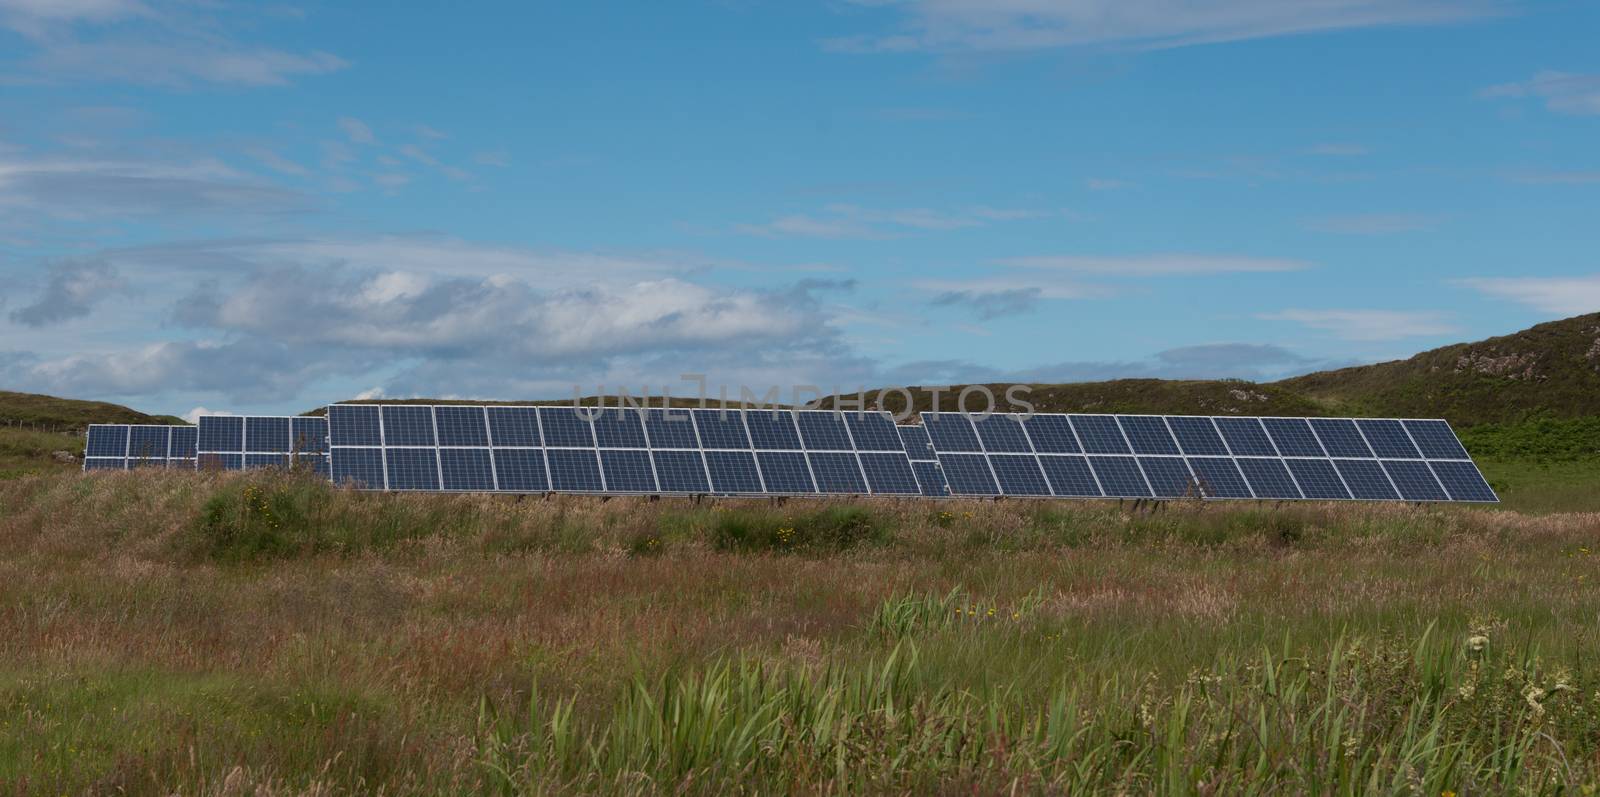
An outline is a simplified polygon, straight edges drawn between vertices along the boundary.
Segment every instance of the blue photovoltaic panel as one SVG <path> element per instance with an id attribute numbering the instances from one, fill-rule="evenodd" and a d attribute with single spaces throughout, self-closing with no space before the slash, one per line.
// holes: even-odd
<path id="1" fill-rule="evenodd" d="M 239 453 L 199 453 L 197 459 L 197 469 L 204 470 L 241 470 L 244 466 L 244 455 Z M 381 465 L 381 458 L 379 478 L 374 486 L 382 490 Z"/>
<path id="2" fill-rule="evenodd" d="M 1086 453 L 1093 454 L 1128 454 L 1130 450 L 1115 417 L 1104 415 L 1071 415 L 1070 420 Z"/>
<path id="3" fill-rule="evenodd" d="M 775 450 L 798 451 L 802 446 L 795 424 L 794 412 L 787 410 L 758 409 L 745 412 L 745 419 L 753 447 L 759 450 Z"/>
<path id="4" fill-rule="evenodd" d="M 166 460 L 163 458 L 145 459 L 141 458 L 130 458 L 126 461 L 128 469 L 143 468 L 162 468 L 166 467 Z"/>
<path id="5" fill-rule="evenodd" d="M 607 408 L 599 413 L 593 420 L 594 431 L 599 448 L 617 448 L 642 449 L 647 447 L 646 438 L 642 418 L 643 413 L 639 409 L 621 408 Z"/>
<path id="6" fill-rule="evenodd" d="M 1015 454 L 993 454 L 989 458 L 1002 493 L 1008 495 L 1044 496 L 1051 494 L 1050 486 L 1046 481 L 1037 458 L 1031 455 Z"/>
<path id="7" fill-rule="evenodd" d="M 694 423 L 700 437 L 700 445 L 706 449 L 750 449 L 751 445 L 743 421 L 742 412 L 738 410 L 706 409 L 695 409 L 693 413 Z M 712 474 L 714 483 L 716 474 Z"/>
<path id="8" fill-rule="evenodd" d="M 326 418 L 318 417 L 303 416 L 291 418 L 291 448 L 294 453 L 325 453 L 327 449 L 328 426 Z"/>
<path id="9" fill-rule="evenodd" d="M 504 449 L 496 448 L 493 453 L 493 462 L 499 490 L 511 492 L 545 492 L 549 490 L 549 483 L 546 474 L 544 455 L 543 450 L 526 448 Z"/>
<path id="10" fill-rule="evenodd" d="M 190 426 L 178 426 L 172 428 L 169 452 L 170 457 L 180 459 L 192 459 L 196 458 L 197 428 Z"/>
<path id="11" fill-rule="evenodd" d="M 1066 415 L 1035 415 L 1025 420 L 1024 425 L 1035 450 L 1040 453 L 1075 454 L 1082 452 L 1078 444 Z"/>
<path id="12" fill-rule="evenodd" d="M 1325 459 L 1288 459 L 1284 461 L 1306 499 L 1348 500 L 1352 497 L 1331 462 Z"/>
<path id="13" fill-rule="evenodd" d="M 1151 497 L 1151 492 L 1134 458 L 1130 456 L 1090 456 L 1089 461 L 1092 469 L 1107 497 Z M 1073 419 L 1076 426 L 1077 417 Z"/>
<path id="14" fill-rule="evenodd" d="M 1457 461 L 1432 461 L 1429 465 L 1454 501 L 1472 501 L 1495 502 L 1498 498 L 1477 469 L 1471 462 Z"/>
<path id="15" fill-rule="evenodd" d="M 1213 418 L 1232 454 L 1236 456 L 1273 457 L 1279 455 L 1261 424 L 1260 419 L 1251 417 L 1222 417 Z"/>
<path id="16" fill-rule="evenodd" d="M 1237 458 L 1237 463 L 1258 499 L 1298 499 L 1302 497 L 1282 459 L 1252 458 Z"/>
<path id="17" fill-rule="evenodd" d="M 1147 455 L 1177 455 L 1179 450 L 1163 418 L 1156 416 L 1118 416 L 1123 430 L 1136 454 Z"/>
<path id="18" fill-rule="evenodd" d="M 1230 452 L 1209 417 L 1182 416 L 1168 416 L 1167 421 L 1177 439 L 1184 454 L 1191 456 L 1228 456 Z"/>
<path id="19" fill-rule="evenodd" d="M 387 490 L 439 490 L 439 468 L 436 448 L 385 448 L 387 475 Z"/>
<path id="20" fill-rule="evenodd" d="M 903 451 L 903 445 L 891 416 L 883 412 L 852 412 L 843 414 L 856 451 L 875 451 L 880 452 Z"/>
<path id="21" fill-rule="evenodd" d="M 1390 459 L 1420 459 L 1421 455 L 1404 428 L 1399 421 L 1388 419 L 1358 419 L 1356 423 L 1365 439 L 1379 458 Z"/>
<path id="22" fill-rule="evenodd" d="M 290 455 L 286 453 L 248 453 L 243 456 L 243 463 L 245 468 L 262 468 L 266 467 L 287 468 L 290 463 Z"/>
<path id="23" fill-rule="evenodd" d="M 292 467 L 300 469 L 307 469 L 324 478 L 328 478 L 330 474 L 329 455 L 320 453 L 299 455 L 292 455 Z"/>
<path id="24" fill-rule="evenodd" d="M 201 416 L 198 420 L 198 431 L 197 444 L 199 452 L 236 452 L 244 450 L 244 418 L 235 416 Z"/>
<path id="25" fill-rule="evenodd" d="M 936 455 L 925 429 L 918 425 L 900 425 L 897 429 L 908 457 L 911 461 L 936 461 Z"/>
<path id="26" fill-rule="evenodd" d="M 384 405 L 381 409 L 384 439 L 384 445 L 388 447 L 430 447 L 437 444 L 434 432 L 432 408 L 428 406 L 404 405 Z"/>
<path id="27" fill-rule="evenodd" d="M 654 449 L 696 449 L 700 448 L 690 410 L 681 408 L 669 409 L 652 408 L 647 411 L 645 422 L 650 447 Z"/>
<path id="28" fill-rule="evenodd" d="M 595 449 L 546 449 L 551 487 L 554 491 L 565 492 L 604 492 L 604 486 Z M 547 436 L 551 428 L 546 425 L 545 429 Z"/>
<path id="29" fill-rule="evenodd" d="M 889 453 L 883 452 L 864 452 L 859 455 L 862 469 L 865 474 L 868 487 L 873 494 L 894 494 L 917 495 L 920 490 L 908 459 L 902 452 Z"/>
<path id="30" fill-rule="evenodd" d="M 438 445 L 446 447 L 485 447 L 489 445 L 486 415 L 483 407 L 475 406 L 438 406 L 433 408 L 438 437 Z"/>
<path id="31" fill-rule="evenodd" d="M 1139 463 L 1155 495 L 1163 498 L 1202 497 L 1185 462 L 1181 458 L 1171 457 L 1139 457 Z"/>
<path id="32" fill-rule="evenodd" d="M 1101 492 L 1085 458 L 1081 456 L 1040 455 L 1039 461 L 1051 486 L 1053 495 L 1064 497 L 1100 497 Z"/>
<path id="33" fill-rule="evenodd" d="M 328 408 L 328 419 L 330 444 L 336 446 L 382 446 L 379 407 L 371 405 L 333 405 Z M 210 447 L 205 446 L 207 418 L 200 418 L 202 450 L 238 450 L 238 448 Z M 239 432 L 242 442 L 242 423 Z"/>
<path id="34" fill-rule="evenodd" d="M 710 486 L 701 452 L 681 450 L 658 450 L 651 453 L 662 492 L 674 493 L 705 494 L 711 492 Z"/>
<path id="35" fill-rule="evenodd" d="M 134 425 L 130 427 L 127 457 L 135 460 L 164 460 L 168 455 L 170 428 L 165 426 Z"/>
<path id="36" fill-rule="evenodd" d="M 344 448 L 333 452 L 332 476 L 335 483 L 370 489 L 385 489 L 383 450 L 379 448 Z"/>
<path id="37" fill-rule="evenodd" d="M 1029 443 L 1019 416 L 995 414 L 984 418 L 974 418 L 974 425 L 984 449 L 992 453 L 1030 453 L 1034 450 Z"/>
<path id="38" fill-rule="evenodd" d="M 591 408 L 553 407 L 539 407 L 539 416 L 546 447 L 595 448 L 595 443 L 592 426 L 589 419 L 589 414 L 595 411 Z M 552 478 L 559 491 L 562 481 L 558 478 Z M 552 462 L 551 467 L 553 472 L 556 465 Z"/>
<path id="39" fill-rule="evenodd" d="M 1332 462 L 1356 499 L 1377 500 L 1394 500 L 1400 497 L 1395 491 L 1384 471 L 1375 460 L 1337 459 Z"/>
<path id="40" fill-rule="evenodd" d="M 706 462 L 710 475 L 713 491 L 724 494 L 759 494 L 764 492 L 752 453 L 747 451 L 717 450 L 705 451 Z"/>
<path id="41" fill-rule="evenodd" d="M 755 454 L 768 493 L 807 494 L 817 492 L 804 454 L 797 451 L 759 451 Z"/>
<path id="42" fill-rule="evenodd" d="M 258 453 L 289 453 L 291 449 L 290 419 L 286 417 L 245 417 L 244 451 Z"/>
<path id="43" fill-rule="evenodd" d="M 542 441 L 536 407 L 487 407 L 489 430 L 492 444 L 497 447 L 537 447 L 542 445 Z"/>
<path id="44" fill-rule="evenodd" d="M 1225 498 L 1246 499 L 1254 497 L 1234 461 L 1224 457 L 1189 457 L 1188 462 L 1206 498 Z"/>
<path id="45" fill-rule="evenodd" d="M 942 453 L 978 452 L 982 450 L 978 438 L 970 420 L 966 415 L 955 413 L 923 413 L 921 417 L 925 428 L 936 451 Z M 952 490 L 958 492 L 955 483 L 951 482 Z"/>
<path id="46" fill-rule="evenodd" d="M 88 457 L 84 459 L 84 470 L 126 470 L 126 460 L 122 458 L 98 457 Z"/>
<path id="47" fill-rule="evenodd" d="M 653 493 L 658 491 L 656 482 L 648 452 L 643 450 L 605 449 L 599 451 L 607 492 Z"/>
<path id="48" fill-rule="evenodd" d="M 1419 460 L 1382 460 L 1381 464 L 1402 497 L 1410 501 L 1445 501 L 1449 499 L 1427 464 Z"/>
<path id="49" fill-rule="evenodd" d="M 863 477 L 855 454 L 835 452 L 812 452 L 807 455 L 816 484 L 819 493 L 849 494 L 865 494 L 869 492 Z"/>
<path id="50" fill-rule="evenodd" d="M 937 461 L 913 461 L 911 464 L 922 495 L 930 497 L 942 497 L 950 495 L 941 467 Z"/>
<path id="51" fill-rule="evenodd" d="M 91 425 L 88 430 L 85 451 L 85 456 L 95 458 L 114 458 L 121 459 L 126 456 L 129 443 L 130 427 L 126 425 Z"/>
<path id="52" fill-rule="evenodd" d="M 938 458 L 948 486 L 953 495 L 999 495 L 1000 491 L 986 459 L 982 454 L 941 453 Z"/>
<path id="53" fill-rule="evenodd" d="M 1327 457 L 1305 418 L 1262 418 L 1261 421 L 1276 446 L 1278 453 L 1285 457 Z"/>
<path id="54" fill-rule="evenodd" d="M 1467 453 L 1448 424 L 1440 420 L 1407 420 L 1402 423 L 1427 459 L 1457 459 L 1464 460 L 1469 458 Z"/>
<path id="55" fill-rule="evenodd" d="M 801 411 L 796 414 L 800 435 L 805 449 L 809 451 L 853 451 L 845 424 L 839 414 L 831 411 Z"/>
<path id="56" fill-rule="evenodd" d="M 1313 418 L 1308 420 L 1330 457 L 1369 458 L 1374 455 L 1363 440 L 1353 421 L 1349 419 L 1321 418 Z"/>
<path id="57" fill-rule="evenodd" d="M 438 453 L 443 489 L 455 491 L 490 491 L 495 489 L 494 471 L 489 448 L 440 448 Z M 439 433 L 444 436 L 442 427 Z"/>

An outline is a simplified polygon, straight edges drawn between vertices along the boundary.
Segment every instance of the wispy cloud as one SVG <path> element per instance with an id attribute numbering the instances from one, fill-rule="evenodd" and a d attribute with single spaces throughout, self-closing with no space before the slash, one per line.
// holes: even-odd
<path id="1" fill-rule="evenodd" d="M 1282 311 L 1257 315 L 1261 320 L 1294 322 L 1313 329 L 1329 333 L 1340 339 L 1352 341 L 1388 341 L 1414 337 L 1424 337 L 1456 333 L 1463 330 L 1442 313 L 1433 311 L 1399 311 L 1364 309 L 1337 309 L 1329 310 L 1287 309 Z"/>
<path id="2" fill-rule="evenodd" d="M 1528 80 L 1492 86 L 1482 91 L 1482 96 L 1489 98 L 1537 98 L 1543 100 L 1547 109 L 1556 113 L 1576 115 L 1600 115 L 1600 74 L 1581 74 L 1546 70 L 1538 73 Z"/>
<path id="3" fill-rule="evenodd" d="M 1041 297 L 1042 288 L 1013 288 L 993 290 L 953 290 L 940 293 L 929 302 L 936 306 L 960 306 L 969 309 L 981 320 L 990 320 L 1024 314 L 1032 311 Z"/>
<path id="4" fill-rule="evenodd" d="M 1437 217 L 1415 214 L 1357 214 L 1341 216 L 1326 216 L 1307 220 L 1303 226 L 1312 231 L 1338 234 L 1374 236 L 1424 231 L 1434 229 L 1438 223 Z"/>
<path id="5" fill-rule="evenodd" d="M 1139 277 L 1191 275 L 1209 275 L 1231 273 L 1289 272 L 1311 268 L 1310 262 L 1291 259 L 1173 253 L 1129 256 L 1037 256 L 1002 259 L 996 262 L 1000 265 L 1026 269 L 1040 269 L 1106 276 Z"/>
<path id="6" fill-rule="evenodd" d="M 741 233 L 777 237 L 786 236 L 843 239 L 887 238 L 914 232 L 945 231 L 986 226 L 992 223 L 1049 217 L 1058 214 L 1052 211 L 976 206 L 956 211 L 941 211 L 925 208 L 891 209 L 874 209 L 845 204 L 828 205 L 820 214 L 788 214 L 764 223 L 739 225 L 735 229 Z"/>
<path id="7" fill-rule="evenodd" d="M 1600 311 L 1600 275 L 1573 277 L 1466 278 L 1460 282 L 1489 296 L 1514 302 L 1548 313 L 1564 317 Z"/>
<path id="8" fill-rule="evenodd" d="M 350 141 L 357 144 L 371 144 L 376 142 L 376 138 L 370 126 L 361 120 L 350 116 L 342 116 L 337 121 L 337 125 Z"/>
<path id="9" fill-rule="evenodd" d="M 32 212 L 59 219 L 83 219 L 106 215 L 147 216 L 164 214 L 277 213 L 300 211 L 311 206 L 310 197 L 248 176 L 214 159 L 200 158 L 184 161 L 130 160 L 49 157 L 0 157 L 0 207 L 19 212 Z"/>
<path id="10" fill-rule="evenodd" d="M 126 284 L 114 266 L 101 260 L 72 260 L 53 263 L 47 269 L 47 284 L 35 301 L 10 313 L 9 317 L 14 322 L 33 327 L 43 327 L 88 315 L 94 304 L 124 289 Z"/>
<path id="11" fill-rule="evenodd" d="M 975 382 L 1062 383 L 1133 378 L 1197 379 L 1212 378 L 1238 378 L 1261 381 L 1305 373 L 1321 367 L 1336 367 L 1348 364 L 1307 357 L 1285 347 L 1267 344 L 1225 342 L 1192 345 L 1159 351 L 1145 358 L 1129 360 L 1066 361 L 1019 369 L 1000 369 L 991 365 L 962 360 L 931 360 L 908 363 L 890 370 L 888 376 L 893 384 L 959 384 Z"/>
<path id="12" fill-rule="evenodd" d="M 902 11 L 903 27 L 896 33 L 835 38 L 824 43 L 830 49 L 854 52 L 895 52 L 912 51 L 971 52 L 1019 51 L 1082 46 L 1115 46 L 1152 49 L 1177 47 L 1346 29 L 1454 23 L 1502 13 L 1505 5 L 1494 0 L 1320 0 L 1314 3 L 1292 3 L 1257 0 L 1149 0 L 1140 3 L 1121 0 L 1075 0 L 1071 2 L 1049 2 L 1042 0 L 906 0 L 890 3 L 879 0 L 852 0 L 859 5 L 886 6 Z"/>

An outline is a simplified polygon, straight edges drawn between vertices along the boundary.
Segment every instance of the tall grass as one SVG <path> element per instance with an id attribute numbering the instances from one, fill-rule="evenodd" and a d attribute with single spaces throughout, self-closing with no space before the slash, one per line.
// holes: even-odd
<path id="1" fill-rule="evenodd" d="M 1593 750 L 1600 733 L 1595 697 L 1569 673 L 1544 671 L 1532 654 L 1513 655 L 1441 644 L 1426 634 L 1409 647 L 1342 640 L 1318 660 L 1267 650 L 1248 660 L 1219 662 L 1171 689 L 1153 689 L 1135 678 L 1108 681 L 1089 693 L 1062 686 L 1034 705 L 1003 689 L 979 694 L 928 683 L 914 643 L 899 643 L 881 659 L 859 666 L 828 666 L 817 672 L 749 658 L 717 661 L 700 672 L 634 681 L 610 711 L 589 724 L 575 719 L 572 701 L 533 695 L 520 725 L 484 703 L 479 714 L 483 767 L 496 791 L 505 794 L 620 791 L 663 793 L 926 793 L 938 791 L 1199 794 L 1357 794 L 1560 793 L 1600 777 Z"/>

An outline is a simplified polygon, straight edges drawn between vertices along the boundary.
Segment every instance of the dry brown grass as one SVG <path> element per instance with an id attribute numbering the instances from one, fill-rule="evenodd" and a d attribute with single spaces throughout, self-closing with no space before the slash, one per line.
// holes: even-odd
<path id="1" fill-rule="evenodd" d="M 1559 659 L 1595 648 L 1600 517 L 1371 505 L 1273 507 L 1172 505 L 1150 514 L 1108 504 L 1049 506 L 1026 502 L 768 502 L 356 494 L 272 475 L 133 473 L 41 477 L 0 483 L 0 781 L 24 793 L 85 790 L 211 794 L 471 790 L 480 783 L 474 723 L 480 698 L 505 708 L 523 705 L 530 689 L 577 696 L 579 714 L 600 712 L 629 680 L 744 653 L 811 668 L 883 655 L 885 642 L 865 630 L 872 613 L 891 596 L 963 589 L 988 606 L 1010 605 L 1039 589 L 1046 598 L 1021 635 L 996 622 L 991 645 L 945 634 L 921 641 L 927 677 L 965 689 L 1005 682 L 1025 697 L 1066 681 L 1091 683 L 1128 670 L 1173 683 L 1223 657 L 1281 644 L 1321 651 L 1338 636 L 1414 636 L 1432 624 L 1444 635 L 1463 635 L 1473 621 L 1497 622 L 1520 642 Z M 319 525 L 314 542 L 268 555 L 242 555 L 207 538 L 207 505 L 248 487 L 312 504 L 302 522 Z M 730 518 L 793 524 L 826 512 L 863 510 L 877 535 L 846 549 L 721 551 L 716 530 Z M 642 537 L 660 539 L 660 552 L 640 552 Z"/>

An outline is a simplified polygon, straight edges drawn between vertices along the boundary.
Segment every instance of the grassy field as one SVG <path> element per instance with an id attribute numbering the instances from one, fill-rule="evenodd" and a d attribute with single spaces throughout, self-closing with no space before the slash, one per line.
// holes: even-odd
<path id="1" fill-rule="evenodd" d="M 1589 793 L 1600 780 L 1600 590 L 1600 514 L 1389 505 L 1165 505 L 1154 510 L 1105 503 L 619 500 L 356 494 L 289 475 L 45 473 L 0 482 L 0 794 L 842 793 L 1382 793 L 1386 794 Z"/>

